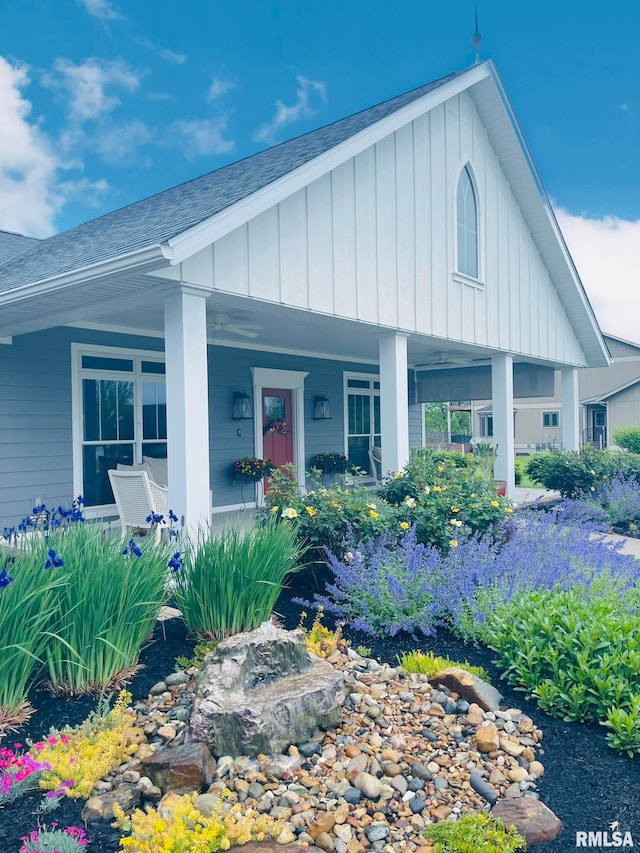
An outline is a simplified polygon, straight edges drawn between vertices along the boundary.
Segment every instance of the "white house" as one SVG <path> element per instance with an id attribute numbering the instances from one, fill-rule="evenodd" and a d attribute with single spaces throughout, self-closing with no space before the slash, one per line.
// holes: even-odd
<path id="1" fill-rule="evenodd" d="M 398 470 L 407 460 L 411 444 L 421 444 L 420 401 L 490 397 L 494 436 L 500 446 L 495 474 L 513 487 L 514 398 L 546 393 L 555 369 L 562 371 L 563 445 L 579 446 L 577 370 L 609 364 L 607 350 L 494 64 L 484 62 L 42 241 L 0 234 L 0 465 L 0 514 L 7 525 L 28 511 L 36 496 L 56 505 L 84 493 L 94 516 L 114 513 L 106 470 L 120 463 L 167 457 L 170 504 L 192 527 L 209 518 L 211 488 L 215 512 L 238 505 L 241 492 L 229 473 L 234 460 L 249 455 L 291 459 L 302 471 L 315 453 L 339 449 L 366 468 L 368 448 L 381 444 L 384 470 Z M 247 401 L 252 406 L 252 418 L 239 418 Z"/>

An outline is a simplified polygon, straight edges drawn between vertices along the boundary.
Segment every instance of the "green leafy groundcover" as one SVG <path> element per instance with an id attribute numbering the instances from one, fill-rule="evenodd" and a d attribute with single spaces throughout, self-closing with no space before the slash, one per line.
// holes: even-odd
<path id="1" fill-rule="evenodd" d="M 568 721 L 597 721 L 611 730 L 606 737 L 609 745 L 630 755 L 640 752 L 640 614 L 638 608 L 640 597 L 637 587 L 623 590 L 615 579 L 604 576 L 590 586 L 578 583 L 569 589 L 539 589 L 518 594 L 489 617 L 485 637 L 487 643 L 499 653 L 504 676 L 510 683 L 536 699 L 541 708 Z"/>
<path id="2" fill-rule="evenodd" d="M 507 828 L 501 820 L 486 813 L 469 813 L 454 821 L 444 820 L 428 827 L 425 831 L 425 837 L 435 841 L 435 853 L 512 853 L 526 849 L 526 841 L 513 827 Z"/>

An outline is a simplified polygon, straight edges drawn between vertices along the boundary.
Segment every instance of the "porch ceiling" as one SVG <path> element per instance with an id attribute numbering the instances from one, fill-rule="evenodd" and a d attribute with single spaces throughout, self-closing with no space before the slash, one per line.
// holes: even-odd
<path id="1" fill-rule="evenodd" d="M 209 342 L 217 345 L 331 358 L 362 363 L 378 364 L 378 342 L 381 335 L 399 330 L 368 323 L 343 319 L 215 291 L 208 301 L 207 310 L 210 327 Z M 109 331 L 162 337 L 164 328 L 163 294 L 175 287 L 175 282 L 148 273 L 105 278 L 53 293 L 45 293 L 2 306 L 0 314 L 0 336 L 14 336 L 62 325 L 72 325 L 102 328 Z M 448 359 L 459 360 L 459 366 L 471 366 L 469 360 L 487 360 L 494 351 L 489 348 L 470 345 L 456 341 L 411 333 L 408 342 L 408 363 L 424 369 L 446 369 L 457 366 Z M 256 336 L 251 338 L 213 327 L 215 316 L 229 314 L 229 325 L 256 325 Z"/>

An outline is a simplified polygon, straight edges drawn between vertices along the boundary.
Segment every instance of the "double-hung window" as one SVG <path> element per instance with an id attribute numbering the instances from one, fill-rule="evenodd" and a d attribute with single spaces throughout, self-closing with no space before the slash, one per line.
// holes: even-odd
<path id="1" fill-rule="evenodd" d="M 129 465 L 142 462 L 143 457 L 167 458 L 167 442 L 165 370 L 164 356 L 160 354 L 128 350 L 104 349 L 74 345 L 74 367 L 76 375 L 74 386 L 74 490 L 83 494 L 89 507 L 111 506 L 114 502 L 107 471 L 117 467 L 118 463 Z"/>

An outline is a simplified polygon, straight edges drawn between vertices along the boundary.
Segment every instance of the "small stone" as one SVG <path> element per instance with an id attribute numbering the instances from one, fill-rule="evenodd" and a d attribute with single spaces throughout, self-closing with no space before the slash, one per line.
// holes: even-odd
<path id="1" fill-rule="evenodd" d="M 171 725 L 167 724 L 162 726 L 158 729 L 157 734 L 161 737 L 166 741 L 175 740 L 177 733 L 176 728 Z"/>
<path id="2" fill-rule="evenodd" d="M 476 771 L 471 771 L 470 776 L 470 784 L 472 789 L 492 805 L 498 801 L 498 795 L 494 788 Z"/>
<path id="3" fill-rule="evenodd" d="M 358 788 L 352 787 L 348 787 L 342 795 L 345 801 L 350 804 L 355 804 L 359 803 L 362 798 L 362 792 Z"/>
<path id="4" fill-rule="evenodd" d="M 165 681 L 160 681 L 151 687 L 149 694 L 153 696 L 159 695 L 163 693 L 167 690 L 167 686 Z"/>
<path id="5" fill-rule="evenodd" d="M 544 773 L 544 767 L 542 763 L 538 761 L 532 761 L 529 766 L 529 774 L 531 778 L 536 779 L 541 777 Z"/>
<path id="6" fill-rule="evenodd" d="M 309 826 L 307 831 L 312 838 L 316 838 L 323 833 L 330 833 L 333 829 L 335 825 L 335 817 L 333 813 L 329 812 L 317 812 L 315 821 Z M 321 847 L 323 845 L 317 845 Z"/>
<path id="7" fill-rule="evenodd" d="M 419 814 L 424 811 L 426 805 L 426 801 L 421 797 L 415 797 L 409 801 L 409 806 L 413 814 Z"/>
<path id="8" fill-rule="evenodd" d="M 439 805 L 431 810 L 430 813 L 431 817 L 437 822 L 445 819 L 452 813 L 452 809 L 448 806 L 444 805 Z"/>
<path id="9" fill-rule="evenodd" d="M 164 682 L 167 687 L 175 686 L 185 684 L 188 679 L 186 673 L 183 671 L 177 671 L 164 678 Z"/>
<path id="10" fill-rule="evenodd" d="M 220 799 L 218 795 L 210 793 L 206 793 L 198 796 L 194 802 L 194 806 L 204 817 L 210 817 L 219 807 L 220 803 Z"/>
<path id="11" fill-rule="evenodd" d="M 373 800 L 377 800 L 380 796 L 382 789 L 382 784 L 379 779 L 366 772 L 360 772 L 354 780 L 354 786 L 361 791 L 364 796 Z"/>
<path id="12" fill-rule="evenodd" d="M 515 782 L 521 782 L 529 780 L 529 774 L 524 768 L 520 767 L 515 767 L 510 769 L 507 773 L 507 777 L 510 781 Z"/>
<path id="13" fill-rule="evenodd" d="M 385 823 L 377 822 L 372 824 L 365 829 L 365 835 L 369 842 L 383 841 L 389 834 L 389 826 Z"/>
<path id="14" fill-rule="evenodd" d="M 327 832 L 322 832 L 315 838 L 315 842 L 316 846 L 327 853 L 333 853 L 334 849 L 334 842 L 331 836 Z"/>
<path id="15" fill-rule="evenodd" d="M 425 781 L 431 781 L 432 777 L 432 774 L 428 768 L 424 764 L 418 763 L 414 763 L 411 767 L 411 774 L 416 778 Z"/>
<path id="16" fill-rule="evenodd" d="M 276 839 L 278 844 L 290 844 L 295 842 L 296 838 L 295 834 L 285 825 L 284 825 L 281 830 Z"/>
<path id="17" fill-rule="evenodd" d="M 498 749 L 501 744 L 497 727 L 491 723 L 478 728 L 476 734 L 476 746 L 479 752 L 485 753 L 489 753 Z"/>

